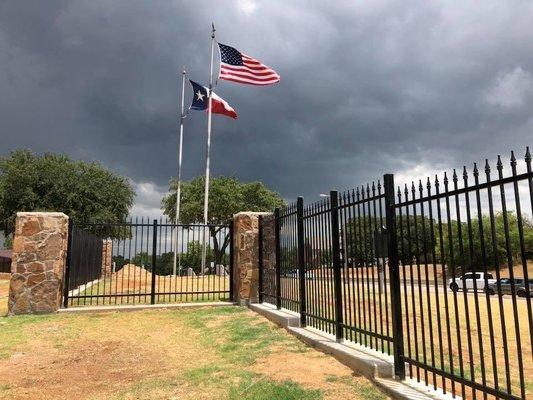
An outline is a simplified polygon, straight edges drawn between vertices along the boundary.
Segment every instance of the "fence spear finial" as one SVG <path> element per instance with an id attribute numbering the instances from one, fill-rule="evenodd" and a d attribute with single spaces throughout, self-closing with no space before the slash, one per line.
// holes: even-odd
<path id="1" fill-rule="evenodd" d="M 516 159 L 513 149 L 511 152 L 510 165 L 514 167 L 517 163 L 516 164 Z"/>

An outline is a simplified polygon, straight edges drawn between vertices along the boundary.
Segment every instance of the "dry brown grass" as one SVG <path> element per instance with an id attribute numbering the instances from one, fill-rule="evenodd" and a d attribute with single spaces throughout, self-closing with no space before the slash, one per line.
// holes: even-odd
<path id="1" fill-rule="evenodd" d="M 91 284 L 83 285 L 79 287 L 79 295 L 94 297 L 83 299 L 73 298 L 70 303 L 72 306 L 118 304 L 141 304 L 150 302 L 150 298 L 152 279 L 152 274 L 147 270 L 129 263 L 118 272 Z M 156 301 L 160 303 L 171 302 L 206 301 L 227 300 L 229 288 L 229 276 L 204 275 L 196 276 L 189 276 L 155 275 L 155 291 L 160 294 L 156 295 Z M 125 295 L 115 297 L 114 295 Z"/>
<path id="2" fill-rule="evenodd" d="M 234 306 L 214 309 L 141 311 L 133 313 L 116 313 L 42 316 L 25 316 L 1 319 L 0 340 L 0 399 L 18 400 L 25 399 L 113 399 L 117 400 L 144 399 L 255 399 L 253 388 L 258 385 L 275 393 L 285 393 L 288 379 L 300 395 L 294 399 L 320 398 L 386 399 L 363 377 L 353 376 L 351 370 L 326 355 L 306 347 L 286 332 L 248 310 Z M 304 366 L 306 373 L 295 370 L 296 365 Z"/>
<path id="3" fill-rule="evenodd" d="M 9 279 L 0 279 L 0 298 L 7 297 L 9 293 Z"/>

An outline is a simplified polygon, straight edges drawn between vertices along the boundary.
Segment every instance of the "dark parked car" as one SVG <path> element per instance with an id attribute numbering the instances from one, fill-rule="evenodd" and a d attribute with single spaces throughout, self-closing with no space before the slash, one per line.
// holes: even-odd
<path id="1" fill-rule="evenodd" d="M 520 297 L 527 297 L 526 279 L 518 278 L 514 280 L 514 290 L 516 295 Z M 513 293 L 512 280 L 509 278 L 504 278 L 499 280 L 501 291 L 501 295 Z M 489 284 L 487 289 L 488 293 L 492 295 L 498 293 L 498 284 L 496 283 Z M 529 288 L 529 292 L 530 298 L 533 294 L 533 279 L 529 279 L 529 283 L 528 284 Z"/>

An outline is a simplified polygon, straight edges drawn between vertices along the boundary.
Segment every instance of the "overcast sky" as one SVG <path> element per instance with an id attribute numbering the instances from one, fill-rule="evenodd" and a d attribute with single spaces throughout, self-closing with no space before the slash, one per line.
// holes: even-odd
<path id="1" fill-rule="evenodd" d="M 279 71 L 282 83 L 268 87 L 255 87 L 220 81 L 215 91 L 238 111 L 238 121 L 215 115 L 212 146 L 212 174 L 233 175 L 244 181 L 260 180 L 289 200 L 303 194 L 310 202 L 329 189 L 347 189 L 394 171 L 398 180 L 416 177 L 509 153 L 512 148 L 522 157 L 526 145 L 533 145 L 533 3 L 522 1 L 445 2 L 409 1 L 196 1 L 56 1 L 0 0 L 0 155 L 22 146 L 37 152 L 64 152 L 79 160 L 98 161 L 131 179 L 138 193 L 134 214 L 155 214 L 176 168 L 181 65 L 186 66 L 193 81 L 208 82 L 211 20 L 216 24 L 218 41 L 235 47 Z M 203 174 L 205 159 L 206 116 L 203 112 L 191 111 L 185 125 L 184 178 Z M 187 87 L 187 103 L 192 98 Z"/>

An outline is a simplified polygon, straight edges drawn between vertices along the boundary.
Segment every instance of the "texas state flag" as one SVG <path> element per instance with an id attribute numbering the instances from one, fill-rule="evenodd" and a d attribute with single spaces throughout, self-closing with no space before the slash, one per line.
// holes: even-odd
<path id="1" fill-rule="evenodd" d="M 193 98 L 192 103 L 190 108 L 196 110 L 207 111 L 208 107 L 208 88 L 205 87 L 191 80 L 190 81 L 193 91 Z M 237 114 L 235 111 L 228 103 L 213 92 L 212 93 L 212 113 L 218 114 L 222 114 L 230 117 L 237 120 Z"/>

